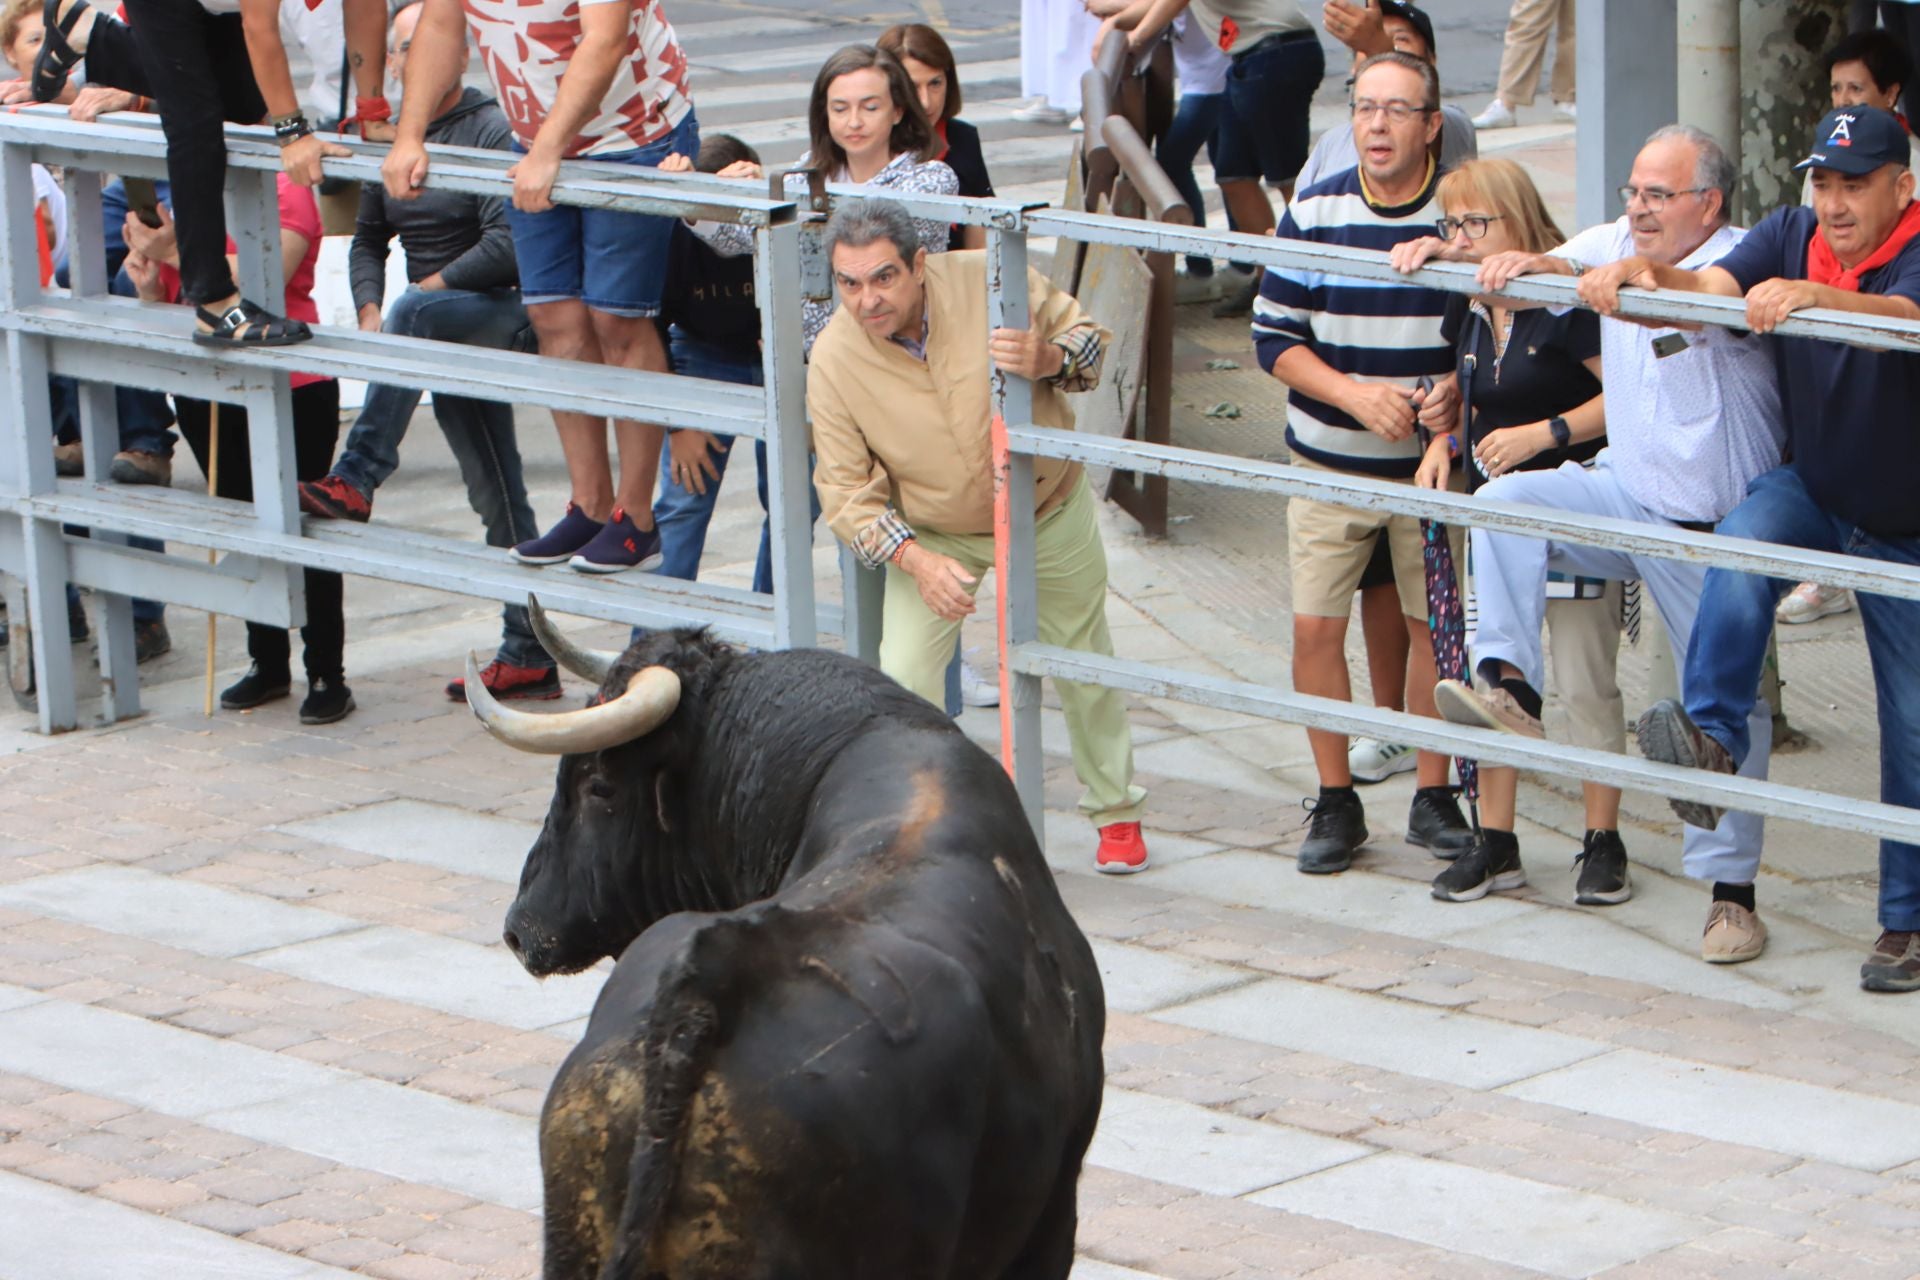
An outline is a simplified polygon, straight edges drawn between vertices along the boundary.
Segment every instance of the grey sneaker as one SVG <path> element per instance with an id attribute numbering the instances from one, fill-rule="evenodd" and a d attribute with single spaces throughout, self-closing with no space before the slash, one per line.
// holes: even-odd
<path id="1" fill-rule="evenodd" d="M 1726 747 L 1699 729 L 1678 702 L 1670 699 L 1660 701 L 1643 713 L 1636 725 L 1636 735 L 1642 755 L 1651 760 L 1730 775 L 1736 773 L 1736 767 Z M 1696 801 L 1669 799 L 1673 810 L 1686 824 L 1710 830 L 1717 826 L 1725 811 L 1722 807 Z"/>
<path id="2" fill-rule="evenodd" d="M 1453 724 L 1503 731 L 1534 739 L 1544 739 L 1544 730 L 1540 719 L 1524 710 L 1513 696 L 1503 688 L 1482 684 L 1476 689 L 1459 680 L 1441 680 L 1435 687 L 1436 707 L 1441 718 Z"/>
<path id="3" fill-rule="evenodd" d="M 1920 932 L 1885 930 L 1879 939 L 1874 950 L 1861 968 L 1861 987 L 1869 991 L 1897 993 L 1920 990 Z"/>
<path id="4" fill-rule="evenodd" d="M 1712 901 L 1703 934 L 1702 957 L 1707 963 L 1720 964 L 1740 963 L 1756 958 L 1764 952 L 1768 936 L 1767 928 L 1755 912 L 1729 901 Z"/>

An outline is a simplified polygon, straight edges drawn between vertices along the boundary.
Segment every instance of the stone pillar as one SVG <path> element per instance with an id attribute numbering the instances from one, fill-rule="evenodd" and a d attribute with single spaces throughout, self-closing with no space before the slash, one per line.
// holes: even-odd
<path id="1" fill-rule="evenodd" d="M 1739 16 L 1742 81 L 1739 150 L 1741 180 L 1735 220 L 1750 226 L 1778 205 L 1797 202 L 1802 180 L 1790 166 L 1804 156 L 1813 128 L 1829 106 L 1829 95 L 1820 70 L 1821 55 L 1846 31 L 1846 0 L 1739 0 Z"/>
<path id="2" fill-rule="evenodd" d="M 1741 77 L 1740 0 L 1678 0 L 1677 9 L 1678 60 L 1677 120 L 1707 131 L 1719 141 L 1737 168 L 1740 162 Z"/>
<path id="3" fill-rule="evenodd" d="M 1618 218 L 1622 211 L 1615 190 L 1627 180 L 1634 156 L 1649 132 L 1676 119 L 1676 25 L 1674 0 L 1582 0 L 1576 11 L 1580 90 L 1577 126 L 1576 189 L 1577 225 L 1583 228 Z"/>

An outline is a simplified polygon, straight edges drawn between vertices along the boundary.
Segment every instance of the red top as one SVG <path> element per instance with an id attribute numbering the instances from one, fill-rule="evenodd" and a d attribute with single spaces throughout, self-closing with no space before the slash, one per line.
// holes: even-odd
<path id="1" fill-rule="evenodd" d="M 284 172 L 276 176 L 281 228 L 303 237 L 307 243 L 306 251 L 286 283 L 283 314 L 313 324 L 319 322 L 319 311 L 312 294 L 323 232 L 317 202 L 311 189 L 294 183 Z M 180 285 L 178 271 L 170 265 L 163 265 L 160 270 L 163 295 L 170 301 L 178 301 Z M 291 385 L 296 388 L 327 380 L 324 375 L 296 371 L 290 376 Z M 237 250 L 230 237 L 226 244 L 229 254 Z"/>

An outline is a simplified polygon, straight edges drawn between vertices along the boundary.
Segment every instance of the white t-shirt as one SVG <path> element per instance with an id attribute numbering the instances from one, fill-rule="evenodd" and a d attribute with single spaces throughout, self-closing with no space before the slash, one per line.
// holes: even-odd
<path id="1" fill-rule="evenodd" d="M 1606 398 L 1607 462 L 1641 506 L 1675 521 L 1718 521 L 1744 498 L 1749 481 L 1779 465 L 1785 430 L 1773 356 L 1762 338 L 1710 326 L 1697 331 L 1652 330 L 1619 319 L 1601 318 L 1603 377 Z M 1597 267 L 1635 254 L 1627 218 L 1587 229 L 1553 252 L 1553 256 Z M 1724 226 L 1677 266 L 1693 271 L 1708 266 L 1730 251 L 1747 233 Z M 1677 334 L 1687 346 L 1665 358 L 1655 354 L 1654 341 Z"/>
<path id="2" fill-rule="evenodd" d="M 325 0 L 310 10 L 305 0 L 283 0 L 278 14 L 282 43 L 290 49 L 297 47 L 305 52 L 310 74 L 304 84 L 297 86 L 300 108 L 316 126 L 343 118 L 341 112 L 345 46 L 343 4 Z M 351 96 L 345 102 L 347 112 L 352 113 L 355 103 Z"/>
<path id="3" fill-rule="evenodd" d="M 1183 12 L 1170 24 L 1171 42 L 1179 93 L 1183 96 L 1193 95 L 1208 96 L 1224 93 L 1230 58 L 1213 45 L 1199 22 Z"/>

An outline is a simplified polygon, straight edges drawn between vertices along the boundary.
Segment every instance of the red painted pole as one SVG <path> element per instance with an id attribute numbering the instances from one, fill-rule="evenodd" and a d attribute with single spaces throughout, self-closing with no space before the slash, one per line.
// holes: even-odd
<path id="1" fill-rule="evenodd" d="M 996 412 L 990 424 L 994 489 L 994 567 L 996 587 L 997 655 L 1002 762 L 1009 774 L 1013 774 L 1013 677 L 1008 664 L 1009 637 L 1008 594 L 1011 514 L 1009 484 L 1011 457 L 1006 425 L 1003 417 Z"/>

